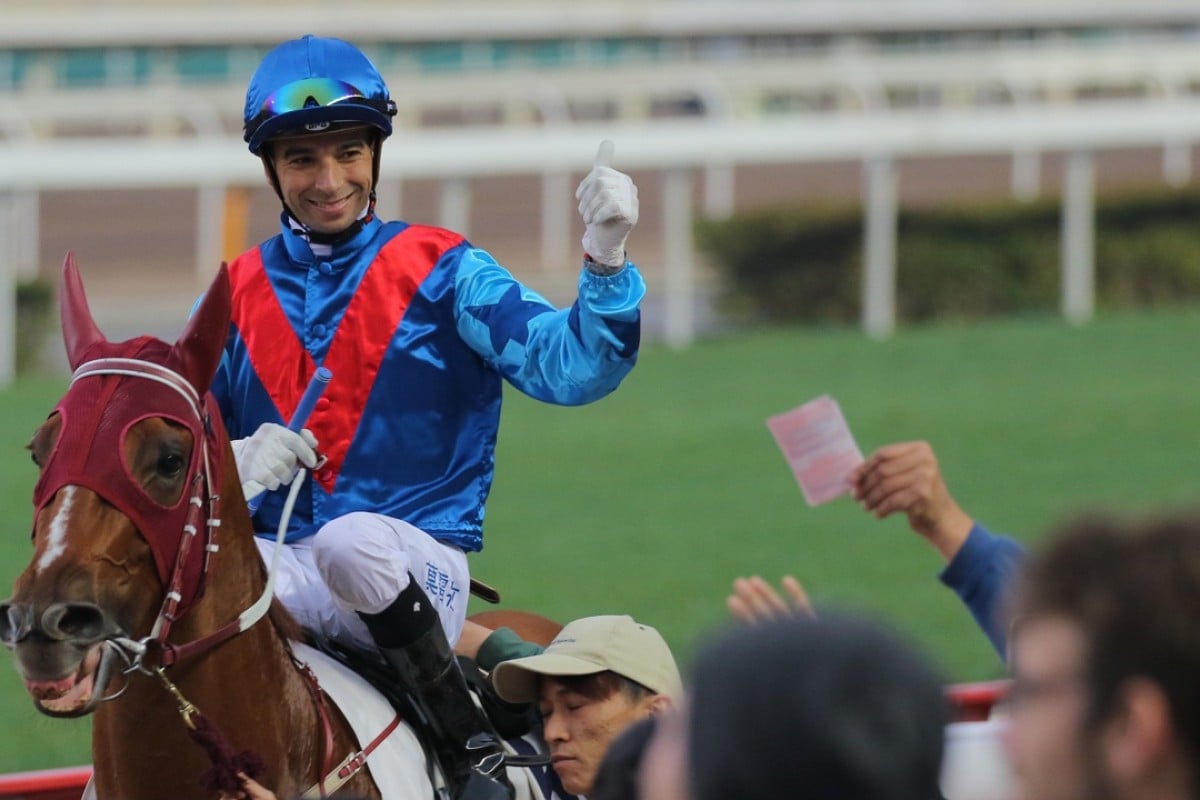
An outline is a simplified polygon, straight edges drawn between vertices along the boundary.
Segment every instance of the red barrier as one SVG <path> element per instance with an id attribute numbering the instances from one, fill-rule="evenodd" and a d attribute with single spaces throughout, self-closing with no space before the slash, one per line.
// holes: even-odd
<path id="1" fill-rule="evenodd" d="M 0 800 L 78 800 L 92 772 L 91 766 L 74 767 L 0 775 Z M 946 687 L 947 696 L 951 704 L 954 722 L 980 721 L 987 719 L 992 707 L 1001 700 L 1009 685 L 1007 679 L 985 682 L 952 684 Z"/>
<path id="2" fill-rule="evenodd" d="M 5 774 L 0 775 L 0 798 L 11 800 L 78 800 L 92 773 L 91 765 L 74 767 Z"/>
<path id="3" fill-rule="evenodd" d="M 946 687 L 947 696 L 952 707 L 953 722 L 961 722 L 982 721 L 987 719 L 993 707 L 1001 701 L 1010 684 L 1008 679 L 984 682 L 953 684 Z"/>

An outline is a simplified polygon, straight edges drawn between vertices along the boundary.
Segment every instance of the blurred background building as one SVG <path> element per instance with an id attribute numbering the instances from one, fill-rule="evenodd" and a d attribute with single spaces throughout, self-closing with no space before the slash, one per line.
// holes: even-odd
<path id="1" fill-rule="evenodd" d="M 864 326 L 879 336 L 889 331 L 896 207 L 991 196 L 1063 195 L 1064 314 L 1088 317 L 1089 209 L 1095 186 L 1192 182 L 1200 118 L 1200 3 L 1163 0 L 1057 0 L 613 0 L 580 5 L 536 0 L 337 0 L 317 4 L 303 0 L 5 0 L 0 16 L 0 264 L 6 296 L 0 318 L 12 319 L 12 281 L 55 276 L 67 249 L 77 252 L 98 318 L 114 335 L 174 330 L 219 263 L 276 231 L 278 204 L 240 138 L 243 87 L 262 54 L 282 40 L 310 32 L 347 38 L 362 47 L 381 69 L 399 106 L 398 130 L 385 149 L 380 214 L 459 229 L 553 301 L 572 297 L 580 253 L 573 191 L 602 137 L 616 141 L 616 165 L 636 176 L 644 214 L 630 246 L 652 285 L 646 320 L 651 333 L 681 346 L 712 323 L 706 266 L 690 245 L 692 220 L 782 202 L 861 199 L 864 210 Z"/>

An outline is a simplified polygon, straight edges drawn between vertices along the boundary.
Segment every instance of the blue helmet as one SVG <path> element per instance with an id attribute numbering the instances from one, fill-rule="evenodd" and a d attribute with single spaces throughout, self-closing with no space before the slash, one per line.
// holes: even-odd
<path id="1" fill-rule="evenodd" d="M 286 131 L 307 130 L 316 133 L 341 123 L 364 123 L 379 129 L 385 139 L 392 131 L 392 118 L 396 113 L 396 107 L 378 70 L 362 52 L 353 45 L 339 39 L 307 36 L 280 44 L 267 54 L 251 78 L 247 89 L 244 113 L 244 138 L 251 152 L 258 155 L 265 141 Z"/>

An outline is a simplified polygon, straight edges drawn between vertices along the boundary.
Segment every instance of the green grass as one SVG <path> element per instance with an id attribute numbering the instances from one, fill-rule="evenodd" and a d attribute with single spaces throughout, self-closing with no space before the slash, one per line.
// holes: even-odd
<path id="1" fill-rule="evenodd" d="M 484 552 L 473 556 L 473 573 L 502 590 L 505 606 L 535 610 L 562 620 L 595 613 L 627 612 L 661 629 L 686 666 L 700 637 L 726 620 L 723 601 L 731 579 L 740 574 L 798 575 L 819 606 L 853 606 L 882 616 L 926 645 L 951 680 L 981 680 L 1001 675 L 1001 665 L 956 599 L 935 580 L 940 559 L 898 519 L 875 521 L 847 500 L 808 509 L 763 421 L 823 392 L 837 397 L 864 452 L 893 441 L 922 438 L 934 443 L 950 488 L 965 508 L 994 529 L 1032 542 L 1059 519 L 1088 507 L 1139 510 L 1190 503 L 1196 494 L 1200 371 L 1191 359 L 1200 335 L 1200 314 L 1186 309 L 1107 317 L 1079 329 L 1049 318 L 909 329 L 882 343 L 842 330 L 784 329 L 703 342 L 683 353 L 647 346 L 638 367 L 615 395 L 590 407 L 567 409 L 546 406 L 508 392 Z M 0 501 L 10 528 L 0 543 L 0 585 L 8 586 L 27 560 L 32 468 L 21 448 L 62 389 L 61 380 L 24 380 L 0 397 Z M 0 671 L 0 772 L 86 762 L 87 723 L 49 720 L 33 712 L 13 669 Z"/>

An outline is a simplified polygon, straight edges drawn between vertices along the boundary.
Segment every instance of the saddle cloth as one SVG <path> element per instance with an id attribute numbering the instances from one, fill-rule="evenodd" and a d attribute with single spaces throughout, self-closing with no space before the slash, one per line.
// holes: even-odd
<path id="1" fill-rule="evenodd" d="M 316 676 L 321 687 L 343 714 L 356 734 L 361 747 L 373 740 L 392 720 L 396 712 L 382 694 L 361 677 L 334 659 L 305 644 L 292 643 L 297 659 L 307 664 Z M 384 800 L 414 800 L 433 797 L 422 744 L 407 724 L 400 724 L 368 758 L 367 765 Z M 343 759 L 348 753 L 336 753 L 334 758 Z"/>
<path id="2" fill-rule="evenodd" d="M 316 675 L 321 686 L 344 714 L 354 730 L 361 746 L 370 741 L 391 722 L 395 712 L 384 696 L 364 679 L 339 661 L 309 646 L 295 643 L 293 649 L 300 660 L 306 662 Z M 425 758 L 419 741 L 408 724 L 403 724 L 369 756 L 367 763 L 384 800 L 429 800 L 434 794 L 425 769 Z M 577 800 L 562 791 L 550 774 L 548 766 L 527 768 L 507 767 L 507 775 L 515 790 L 516 800 Z M 513 754 L 528 755 L 545 752 L 545 745 L 535 733 L 505 743 L 506 750 Z"/>

